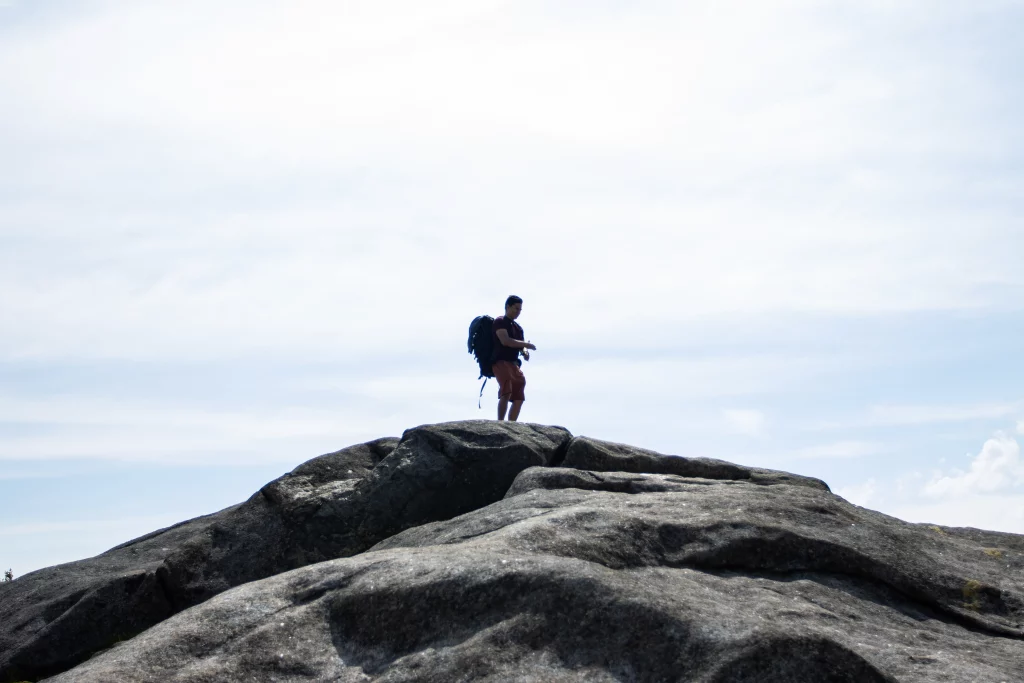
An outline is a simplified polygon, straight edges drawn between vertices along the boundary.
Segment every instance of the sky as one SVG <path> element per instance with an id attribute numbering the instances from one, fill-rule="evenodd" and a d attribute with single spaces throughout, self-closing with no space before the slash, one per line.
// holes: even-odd
<path id="1" fill-rule="evenodd" d="M 538 348 L 529 362 L 524 420 L 567 427 L 573 434 L 820 477 L 847 500 L 910 521 L 1024 533 L 1024 127 L 1024 3 L 1018 0 L 680 1 L 329 0 L 0 0 L 0 567 L 16 574 L 93 555 L 151 530 L 243 501 L 263 484 L 316 455 L 427 423 L 493 417 L 497 393 L 490 382 L 479 410 L 477 368 L 464 343 L 469 323 L 478 314 L 499 315 L 509 293 L 525 299 L 520 322 Z"/>

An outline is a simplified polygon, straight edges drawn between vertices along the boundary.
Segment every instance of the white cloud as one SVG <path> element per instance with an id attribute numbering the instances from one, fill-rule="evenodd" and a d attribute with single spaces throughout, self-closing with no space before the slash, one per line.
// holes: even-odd
<path id="1" fill-rule="evenodd" d="M 876 479 L 872 478 L 858 485 L 853 485 L 837 489 L 835 493 L 843 498 L 856 505 L 867 507 L 876 499 L 877 489 Z"/>
<path id="2" fill-rule="evenodd" d="M 750 72 L 745 61 L 752 55 L 784 64 L 799 60 L 799 50 L 775 40 L 767 25 L 785 26 L 801 34 L 807 48 L 818 51 L 828 48 L 812 27 L 776 7 L 749 9 L 736 17 L 708 12 L 709 1 L 682 8 L 635 12 L 588 12 L 583 22 L 570 11 L 560 20 L 542 7 L 500 1 L 421 3 L 401 1 L 341 5 L 313 0 L 286 6 L 226 2 L 212 12 L 206 3 L 182 2 L 111 6 L 110 12 L 81 17 L 14 42 L 8 51 L 20 65 L 45 65 L 34 73 L 8 72 L 9 86 L 51 116 L 62 116 L 55 104 L 73 96 L 83 117 L 104 122 L 131 121 L 176 134 L 202 135 L 242 148 L 258 140 L 262 152 L 316 160 L 363 154 L 384 144 L 389 152 L 436 150 L 438 146 L 534 139 L 604 147 L 682 145 L 713 151 L 716 142 L 696 133 L 720 117 L 733 124 L 741 122 L 717 88 L 723 79 L 745 89 L 761 89 L 772 71 Z M 762 112 L 761 133 L 795 128 L 809 112 L 791 109 Z M 862 94 L 856 85 L 817 96 L 819 102 L 839 110 L 846 99 Z M 786 148 L 771 137 L 738 125 L 733 132 L 762 147 Z M 682 114 L 689 126 L 675 125 Z M 34 88 L 30 77 L 42 77 Z"/>
<path id="3" fill-rule="evenodd" d="M 887 450 L 883 444 L 861 441 L 849 440 L 832 443 L 801 448 L 795 452 L 796 457 L 810 459 L 836 459 L 855 458 L 883 453 Z"/>
<path id="4" fill-rule="evenodd" d="M 386 435 L 396 435 L 409 426 L 365 398 L 362 402 L 339 403 L 336 399 L 316 408 L 298 407 L 250 408 L 247 412 L 227 409 L 212 409 L 155 400 L 115 400 L 84 396 L 64 396 L 34 401 L 0 396 L 0 412 L 9 424 L 46 427 L 28 434 L 0 435 L 0 461 L 49 461 L 54 459 L 144 461 L 221 465 L 236 463 L 271 462 L 297 463 L 324 452 Z"/>
<path id="5" fill-rule="evenodd" d="M 1020 408 L 1020 402 L 1008 403 L 965 405 L 878 405 L 871 407 L 866 423 L 873 425 L 883 426 L 894 425 L 919 425 L 943 422 L 959 422 L 975 420 L 987 420 L 1004 418 L 1018 412 Z"/>
<path id="6" fill-rule="evenodd" d="M 933 424 L 979 421 L 988 421 L 1004 419 L 1019 412 L 1022 405 L 1021 401 L 1001 403 L 957 404 L 938 405 L 932 404 L 881 404 L 871 406 L 865 414 L 844 420 L 813 423 L 804 428 L 810 431 L 831 430 L 870 427 L 908 427 Z"/>
<path id="7" fill-rule="evenodd" d="M 1016 424 L 1016 432 L 1019 434 L 1024 435 L 1024 420 L 1018 420 Z"/>
<path id="8" fill-rule="evenodd" d="M 936 473 L 923 489 L 924 496 L 933 497 L 957 497 L 1006 491 L 1024 484 L 1024 462 L 1018 442 L 1006 434 L 997 433 L 994 437 L 986 441 L 979 453 L 972 458 L 969 470 L 965 471 L 955 469 L 945 473 Z"/>
<path id="9" fill-rule="evenodd" d="M 700 398 L 725 397 L 740 397 L 754 393 L 785 389 L 796 382 L 810 382 L 844 362 L 844 356 L 816 356 L 809 354 L 799 357 L 783 354 L 756 353 L 688 358 L 683 354 L 666 358 L 639 352 L 602 358 L 575 358 L 571 356 L 587 342 L 569 336 L 556 347 L 561 357 L 552 362 L 543 355 L 547 347 L 540 345 L 529 365 L 525 366 L 529 382 L 544 385 L 565 400 L 592 397 L 613 397 L 620 401 L 627 401 L 632 405 L 651 401 L 669 403 Z M 746 427 L 754 426 L 755 417 L 746 415 Z"/>
<path id="10" fill-rule="evenodd" d="M 1001 305 L 1022 281 L 1005 240 L 1012 226 L 1002 213 L 962 215 L 949 206 L 911 220 L 889 210 L 895 200 L 948 191 L 962 156 L 1002 147 L 998 126 L 969 118 L 907 126 L 950 110 L 945 80 L 959 60 L 941 53 L 865 62 L 860 51 L 873 34 L 800 3 L 761 3 L 732 14 L 709 2 L 584 10 L 495 1 L 337 3 L 313 0 L 285 5 L 189 2 L 108 3 L 26 24 L 0 43 L 0 100 L 0 130 L 15 151 L 0 171 L 18 184 L 0 206 L 0 232 L 18 239 L 0 260 L 0 319 L 19 321 L 0 338 L 0 357 L 215 358 L 272 351 L 339 356 L 402 346 L 393 321 L 432 297 L 431 315 L 420 322 L 429 339 L 443 335 L 479 304 L 508 294 L 484 275 L 481 234 L 511 234 L 523 282 L 582 327 L 601 325 L 622 340 L 654 321 L 700 328 L 704 320 L 748 314 L 938 310 Z M 956 100 L 965 104 L 1002 90 L 985 69 L 958 84 Z M 920 19 L 907 12 L 887 12 L 886 20 L 916 36 Z M 929 175 L 902 165 L 924 153 L 940 156 Z"/>
<path id="11" fill-rule="evenodd" d="M 733 431 L 743 435 L 754 436 L 764 436 L 767 421 L 765 416 L 761 411 L 748 409 L 727 409 L 723 411 L 723 416 L 727 424 Z"/>

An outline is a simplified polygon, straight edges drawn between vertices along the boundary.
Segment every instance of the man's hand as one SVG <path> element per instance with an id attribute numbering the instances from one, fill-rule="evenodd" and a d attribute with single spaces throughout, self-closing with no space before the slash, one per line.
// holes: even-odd
<path id="1" fill-rule="evenodd" d="M 498 329 L 496 332 L 497 338 L 502 345 L 516 349 L 522 350 L 527 349 L 535 350 L 536 346 L 527 341 L 515 340 L 509 337 L 507 330 L 503 329 Z"/>

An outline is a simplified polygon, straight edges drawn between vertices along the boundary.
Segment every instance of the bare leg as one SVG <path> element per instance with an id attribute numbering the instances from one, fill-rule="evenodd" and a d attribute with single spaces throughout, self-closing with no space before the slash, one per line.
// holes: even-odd
<path id="1" fill-rule="evenodd" d="M 518 417 L 524 401 L 519 401 L 513 401 L 510 412 L 508 418 L 511 421 L 516 421 Z"/>
<path id="2" fill-rule="evenodd" d="M 507 398 L 500 398 L 498 405 L 498 415 L 497 419 L 501 421 L 505 420 L 506 413 L 508 409 L 509 402 Z M 516 410 L 516 415 L 518 412 Z M 515 419 L 514 417 L 510 419 Z"/>

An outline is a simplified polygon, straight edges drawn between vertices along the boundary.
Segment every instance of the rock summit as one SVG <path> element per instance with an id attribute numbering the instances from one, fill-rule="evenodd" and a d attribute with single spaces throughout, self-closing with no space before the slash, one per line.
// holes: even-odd
<path id="1" fill-rule="evenodd" d="M 817 479 L 708 459 L 664 454 L 573 435 L 559 427 L 483 421 L 428 425 L 315 458 L 265 486 L 244 503 L 130 541 L 93 558 L 40 570 L 0 585 L 0 683 L 46 680 L 63 683 L 246 681 L 677 681 L 765 683 L 1024 681 L 1024 536 L 906 522 L 850 504 Z"/>

